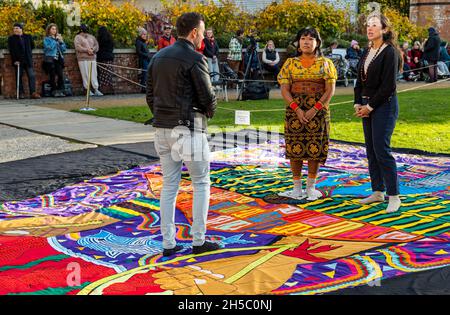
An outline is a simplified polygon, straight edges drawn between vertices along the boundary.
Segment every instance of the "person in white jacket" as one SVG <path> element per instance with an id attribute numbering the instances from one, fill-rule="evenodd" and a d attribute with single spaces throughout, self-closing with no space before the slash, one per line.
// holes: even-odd
<path id="1" fill-rule="evenodd" d="M 277 77 L 280 70 L 279 65 L 280 61 L 280 57 L 278 52 L 276 51 L 274 43 L 271 39 L 267 43 L 265 48 L 262 54 L 262 61 L 264 69 L 272 73 L 274 73 L 275 77 Z"/>

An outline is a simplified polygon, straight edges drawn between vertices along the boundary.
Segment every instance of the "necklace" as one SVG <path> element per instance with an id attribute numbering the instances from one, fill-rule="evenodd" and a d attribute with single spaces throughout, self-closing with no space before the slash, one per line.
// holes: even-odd
<path id="1" fill-rule="evenodd" d="M 369 69 L 371 65 L 376 58 L 384 44 L 382 44 L 377 50 L 375 54 L 367 67 L 367 71 L 364 70 L 365 67 L 364 66 L 368 56 L 370 54 L 370 50 L 367 52 L 362 63 L 360 68 L 361 76 L 363 82 L 366 82 L 368 77 L 367 75 L 369 71 Z"/>

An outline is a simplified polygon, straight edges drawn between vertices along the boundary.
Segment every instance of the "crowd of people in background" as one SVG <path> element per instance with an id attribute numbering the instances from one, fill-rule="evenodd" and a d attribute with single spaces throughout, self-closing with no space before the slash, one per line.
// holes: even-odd
<path id="1" fill-rule="evenodd" d="M 89 90 L 91 96 L 103 96 L 102 89 L 109 94 L 114 92 L 113 72 L 114 54 L 114 39 L 106 27 L 101 26 L 95 36 L 91 34 L 87 25 L 82 24 L 79 31 L 74 40 L 74 46 L 84 89 Z M 403 70 L 399 75 L 399 81 L 420 81 L 435 82 L 440 78 L 450 77 L 450 59 L 448 43 L 441 40 L 436 29 L 431 27 L 428 31 L 430 36 L 422 43 L 416 40 L 412 45 L 406 41 L 399 48 L 403 62 Z M 277 77 L 281 67 L 281 59 L 273 40 L 268 40 L 261 53 L 258 42 L 250 35 L 250 45 L 245 48 L 245 30 L 239 29 L 231 39 L 228 46 L 228 53 L 225 64 L 235 73 L 250 74 L 245 79 L 257 79 L 262 70 Z M 17 22 L 13 28 L 13 33 L 8 39 L 8 44 L 16 76 L 20 98 L 24 98 L 24 90 L 22 81 L 23 75 L 27 74 L 30 97 L 35 99 L 41 97 L 36 88 L 36 78 L 33 66 L 33 58 L 32 51 L 35 47 L 33 39 L 30 35 L 24 34 L 23 25 Z M 43 69 L 48 76 L 47 82 L 51 89 L 51 96 L 58 97 L 65 97 L 64 56 L 67 46 L 56 25 L 52 23 L 47 26 L 43 45 L 44 51 Z M 220 81 L 222 68 L 220 60 L 219 46 L 212 28 L 208 28 L 204 39 L 197 51 L 207 58 L 212 83 Z M 149 46 L 149 35 L 145 28 L 140 27 L 135 43 L 136 53 L 138 58 L 139 78 L 142 93 L 144 93 L 147 79 L 147 69 L 152 56 Z M 361 48 L 357 40 L 352 40 L 349 47 L 341 47 L 346 49 L 345 59 L 342 66 L 350 77 L 355 77 L 359 63 L 367 48 Z M 156 50 L 159 51 L 174 44 L 177 40 L 172 34 L 173 29 L 171 25 L 164 25 L 163 34 L 157 42 Z M 323 51 L 324 56 L 331 56 L 336 48 L 340 48 L 337 40 L 333 40 Z M 287 50 L 288 57 L 296 55 L 296 47 L 289 46 Z"/>

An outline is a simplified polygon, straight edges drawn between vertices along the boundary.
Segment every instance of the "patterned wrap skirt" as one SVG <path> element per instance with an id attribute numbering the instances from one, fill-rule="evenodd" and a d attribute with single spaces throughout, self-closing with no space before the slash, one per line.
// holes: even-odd
<path id="1" fill-rule="evenodd" d="M 286 109 L 285 128 L 286 158 L 295 161 L 319 161 L 322 165 L 326 162 L 329 147 L 330 113 L 329 108 L 324 106 L 308 124 L 301 124 L 295 112 L 287 104 Z M 291 94 L 301 109 L 305 112 L 312 108 L 325 92 L 325 81 L 322 79 L 306 79 L 294 81 L 291 85 Z"/>
<path id="2" fill-rule="evenodd" d="M 109 70 L 109 71 L 106 70 L 100 67 L 98 67 L 98 77 L 99 85 L 103 88 L 107 87 L 112 88 L 113 86 L 113 76 L 111 72 L 114 70 L 112 66 L 113 62 L 114 61 L 104 61 L 103 63 L 107 64 L 101 66 L 103 67 Z"/>

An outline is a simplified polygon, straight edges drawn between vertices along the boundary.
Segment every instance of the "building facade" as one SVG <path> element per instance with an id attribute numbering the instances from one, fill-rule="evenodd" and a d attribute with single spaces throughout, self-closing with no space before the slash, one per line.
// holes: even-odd
<path id="1" fill-rule="evenodd" d="M 245 10 L 249 12 L 255 12 L 262 9 L 267 6 L 274 2 L 279 3 L 283 0 L 235 0 L 236 3 Z M 336 8 L 347 9 L 356 15 L 358 7 L 358 0 L 316 0 L 319 2 L 327 2 L 333 4 Z M 161 1 L 157 0 L 135 0 L 136 5 L 144 10 L 156 13 L 162 9 Z M 118 4 L 128 1 L 126 0 L 114 0 L 112 1 Z M 210 1 L 218 2 L 218 0 L 202 0 L 206 3 Z"/>
<path id="2" fill-rule="evenodd" d="M 444 0 L 411 0 L 410 5 L 410 20 L 414 23 L 420 25 L 425 25 L 430 24 L 436 28 L 440 33 L 440 37 L 448 41 L 450 40 L 450 0 L 442 1 Z"/>

